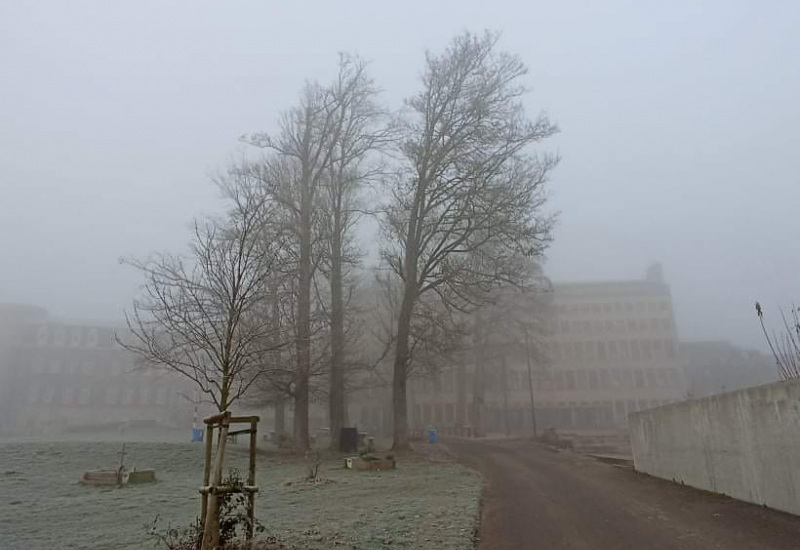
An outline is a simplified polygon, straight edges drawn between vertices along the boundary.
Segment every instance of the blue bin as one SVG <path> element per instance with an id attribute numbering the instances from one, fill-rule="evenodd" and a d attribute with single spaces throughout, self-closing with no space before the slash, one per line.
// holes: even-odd
<path id="1" fill-rule="evenodd" d="M 430 427 L 428 431 L 429 439 L 429 443 L 431 444 L 435 444 L 437 443 L 438 435 L 437 429 L 433 427 Z"/>
<path id="2" fill-rule="evenodd" d="M 193 428 L 192 431 L 192 442 L 201 442 L 203 441 L 204 431 L 202 428 Z"/>

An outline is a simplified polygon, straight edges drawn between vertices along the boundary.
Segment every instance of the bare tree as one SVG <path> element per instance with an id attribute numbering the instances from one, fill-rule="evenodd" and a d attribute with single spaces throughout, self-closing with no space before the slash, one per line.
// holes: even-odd
<path id="1" fill-rule="evenodd" d="M 319 304 L 316 278 L 321 267 L 327 267 L 330 287 L 331 371 L 329 399 L 333 434 L 337 434 L 342 423 L 344 407 L 344 390 L 342 368 L 344 353 L 344 282 L 348 260 L 348 240 L 355 221 L 353 200 L 359 184 L 375 173 L 366 163 L 367 155 L 387 139 L 388 132 L 375 126 L 379 113 L 374 101 L 377 91 L 367 72 L 364 62 L 355 57 L 341 55 L 337 79 L 329 87 L 309 82 L 302 93 L 299 105 L 283 115 L 277 135 L 256 134 L 246 139 L 249 143 L 272 151 L 274 155 L 266 161 L 262 171 L 267 189 L 288 214 L 285 227 L 294 232 L 296 244 L 296 346 L 297 374 L 294 386 L 296 442 L 301 450 L 309 447 L 309 399 L 313 365 L 313 311 Z"/>
<path id="2" fill-rule="evenodd" d="M 260 363 L 265 355 L 281 345 L 274 337 L 272 324 L 265 312 L 264 296 L 277 256 L 280 239 L 273 234 L 269 246 L 264 246 L 265 209 L 262 196 L 241 192 L 242 187 L 224 179 L 221 183 L 228 191 L 234 207 L 224 220 L 196 221 L 190 255 L 186 257 L 170 254 L 157 254 L 144 261 L 122 260 L 141 272 L 145 278 L 142 297 L 134 301 L 132 312 L 125 314 L 130 336 L 117 339 L 123 347 L 135 354 L 143 364 L 174 371 L 191 380 L 222 411 L 227 411 L 235 401 L 241 398 L 263 373 Z M 233 169 L 229 175 L 233 179 L 244 177 L 240 170 Z"/>
<path id="3" fill-rule="evenodd" d="M 782 380 L 800 379 L 800 309 L 793 305 L 790 309 L 789 318 L 783 310 L 780 311 L 783 329 L 779 334 L 774 331 L 770 334 L 766 328 L 764 321 L 764 312 L 761 304 L 757 301 L 755 305 L 757 315 L 763 332 L 777 365 L 779 374 Z"/>
<path id="4" fill-rule="evenodd" d="M 274 136 L 267 134 L 256 134 L 247 138 L 249 143 L 275 152 L 276 156 L 266 160 L 262 174 L 265 178 L 265 185 L 277 202 L 283 205 L 287 213 L 287 228 L 294 233 L 297 248 L 296 269 L 297 276 L 296 293 L 295 345 L 297 372 L 293 390 L 295 405 L 294 411 L 295 443 L 299 450 L 310 449 L 309 419 L 310 385 L 312 362 L 312 304 L 314 276 L 320 261 L 320 232 L 314 230 L 320 223 L 318 204 L 320 189 L 327 177 L 334 150 L 332 146 L 337 137 L 335 112 L 330 107 L 330 97 L 323 87 L 315 83 L 308 83 L 303 91 L 299 105 L 281 116 L 279 132 Z"/>
<path id="5" fill-rule="evenodd" d="M 547 321 L 549 313 L 550 282 L 542 274 L 540 266 L 530 262 L 531 274 L 525 284 L 519 287 L 509 285 L 503 286 L 490 293 L 485 303 L 472 315 L 475 369 L 473 395 L 472 420 L 476 434 L 484 434 L 485 390 L 485 375 L 486 365 L 499 357 L 504 369 L 507 354 L 523 358 L 527 369 L 533 430 L 536 431 L 534 386 L 533 379 L 549 361 L 544 351 L 544 340 L 548 334 Z"/>
<path id="6" fill-rule="evenodd" d="M 329 99 L 326 103 L 335 120 L 337 138 L 329 144 L 333 149 L 324 199 L 327 269 L 330 297 L 330 370 L 328 395 L 331 448 L 338 449 L 340 432 L 345 423 L 346 319 L 347 298 L 345 288 L 351 266 L 357 263 L 358 259 L 351 244 L 354 225 L 358 221 L 357 196 L 360 187 L 380 173 L 381 166 L 370 156 L 389 142 L 391 135 L 387 125 L 383 123 L 385 115 L 376 103 L 377 90 L 367 71 L 366 63 L 357 57 L 341 54 L 337 78 L 327 89 Z"/>
<path id="7" fill-rule="evenodd" d="M 435 294 L 447 309 L 467 310 L 481 303 L 487 291 L 500 284 L 518 284 L 523 276 L 519 256 L 541 256 L 549 240 L 552 218 L 540 213 L 546 199 L 543 186 L 548 172 L 558 162 L 556 157 L 531 155 L 526 148 L 554 134 L 557 130 L 544 115 L 533 121 L 527 118 L 520 100 L 524 90 L 517 82 L 527 71 L 518 57 L 496 51 L 497 36 L 489 33 L 479 37 L 468 33 L 455 38 L 442 56 L 428 55 L 423 77 L 423 90 L 406 103 L 410 112 L 402 128 L 401 153 L 405 159 L 404 169 L 391 184 L 391 198 L 383 223 L 386 239 L 382 252 L 384 260 L 402 281 L 402 297 L 397 323 L 393 377 L 394 448 L 408 447 L 406 390 L 410 355 L 410 332 L 416 306 L 425 295 Z"/>

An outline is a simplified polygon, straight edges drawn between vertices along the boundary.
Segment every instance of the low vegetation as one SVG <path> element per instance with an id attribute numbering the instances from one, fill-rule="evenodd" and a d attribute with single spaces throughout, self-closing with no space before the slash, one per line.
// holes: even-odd
<path id="1" fill-rule="evenodd" d="M 266 548 L 303 550 L 409 548 L 430 548 L 455 550 L 471 548 L 481 486 L 481 476 L 449 461 L 435 462 L 413 455 L 400 456 L 397 470 L 374 472 L 345 471 L 341 460 L 321 457 L 315 479 L 326 479 L 325 483 L 307 482 L 309 460 L 275 455 L 259 457 L 256 517 L 264 527 L 260 537 Z M 116 462 L 118 445 L 109 443 L 0 443 L 3 466 L 0 475 L 0 493 L 9 496 L 0 501 L 0 528 L 4 550 L 28 550 L 39 548 L 79 549 L 121 549 L 164 548 L 163 541 L 154 540 L 145 526 L 152 526 L 154 515 L 159 514 L 159 530 L 170 526 L 190 526 L 199 512 L 198 490 L 202 468 L 202 447 L 188 444 L 131 444 L 127 447 L 130 466 L 156 468 L 158 483 L 147 486 L 132 486 L 122 489 L 101 489 L 78 486 L 77 482 L 84 471 Z M 229 455 L 229 467 L 243 469 L 247 456 L 234 447 Z M 44 523 L 50 527 L 45 530 L 37 528 Z"/>

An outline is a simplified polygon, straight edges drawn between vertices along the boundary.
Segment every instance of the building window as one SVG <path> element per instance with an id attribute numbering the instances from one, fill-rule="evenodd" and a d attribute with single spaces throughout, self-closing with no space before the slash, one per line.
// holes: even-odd
<path id="1" fill-rule="evenodd" d="M 640 341 L 634 340 L 629 343 L 631 343 L 631 356 L 634 361 L 641 360 L 642 356 Z"/>
<path id="2" fill-rule="evenodd" d="M 49 335 L 47 326 L 43 326 L 39 328 L 37 335 L 37 346 L 42 347 L 47 345 Z"/>
<path id="3" fill-rule="evenodd" d="M 119 400 L 119 392 L 117 388 L 113 387 L 109 387 L 106 391 L 106 403 L 109 405 L 114 405 L 118 404 Z"/>
<path id="4" fill-rule="evenodd" d="M 58 327 L 55 333 L 54 344 L 57 346 L 61 346 L 65 344 L 66 338 L 66 330 L 62 327 Z"/>
<path id="5" fill-rule="evenodd" d="M 445 405 L 446 421 L 447 423 L 451 424 L 455 422 L 455 414 L 454 412 L 455 408 L 453 403 L 448 403 Z"/>
<path id="6" fill-rule="evenodd" d="M 630 353 L 629 342 L 625 340 L 619 341 L 619 354 L 621 359 L 626 360 L 630 358 Z"/>
<path id="7" fill-rule="evenodd" d="M 619 388 L 621 384 L 620 383 L 621 378 L 619 369 L 611 369 L 609 373 L 609 387 L 614 388 Z"/>
<path id="8" fill-rule="evenodd" d="M 149 404 L 150 393 L 150 389 L 146 387 L 142 387 L 139 391 L 139 402 L 141 405 L 145 405 Z"/>
<path id="9" fill-rule="evenodd" d="M 97 346 L 98 340 L 98 333 L 96 329 L 90 329 L 87 334 L 86 339 L 86 347 L 93 348 Z"/>
<path id="10" fill-rule="evenodd" d="M 642 347 L 642 356 L 644 360 L 650 360 L 653 358 L 652 351 L 651 347 L 652 343 L 649 339 L 641 341 Z"/>
<path id="11" fill-rule="evenodd" d="M 569 333 L 570 331 L 570 327 L 569 322 L 565 321 L 562 321 L 561 324 L 561 332 L 564 333 Z"/>
<path id="12" fill-rule="evenodd" d="M 70 347 L 79 347 L 82 339 L 82 333 L 81 329 L 77 328 L 73 328 L 71 332 L 70 341 Z"/>
<path id="13" fill-rule="evenodd" d="M 602 311 L 605 313 L 610 313 L 612 308 L 611 309 L 611 304 L 607 303 L 603 303 L 605 304 L 602 304 Z"/>
<path id="14" fill-rule="evenodd" d="M 79 402 L 81 405 L 85 405 L 89 404 L 91 392 L 90 393 L 90 388 L 86 387 L 82 387 L 80 391 L 79 398 Z"/>
<path id="15" fill-rule="evenodd" d="M 43 402 L 47 404 L 49 404 L 53 403 L 55 396 L 56 391 L 54 387 L 49 387 L 45 389 L 44 395 Z"/>
<path id="16" fill-rule="evenodd" d="M 579 341 L 573 344 L 574 348 L 574 353 L 576 361 L 580 362 L 584 360 L 584 343 Z"/>
<path id="17" fill-rule="evenodd" d="M 52 374 L 56 374 L 61 372 L 62 370 L 62 363 L 61 359 L 54 359 L 51 363 L 50 369 L 50 373 Z"/>
<path id="18" fill-rule="evenodd" d="M 602 361 L 606 361 L 607 359 L 607 355 L 605 342 L 597 342 L 597 354 L 598 360 Z"/>
<path id="19" fill-rule="evenodd" d="M 561 343 L 562 355 L 563 359 L 568 362 L 572 360 L 572 347 L 570 342 Z"/>
<path id="20" fill-rule="evenodd" d="M 645 378 L 643 372 L 640 370 L 635 370 L 634 375 L 635 387 L 638 389 L 642 389 L 646 388 Z"/>
<path id="21" fill-rule="evenodd" d="M 576 387 L 579 389 L 586 389 L 588 384 L 587 379 L 587 371 L 583 370 L 577 370 L 576 373 Z"/>
<path id="22" fill-rule="evenodd" d="M 649 327 L 651 331 L 655 331 L 659 330 L 660 326 L 659 320 L 654 318 L 649 320 Z"/>
<path id="23" fill-rule="evenodd" d="M 619 358 L 619 354 L 617 341 L 609 341 L 607 344 L 608 348 L 608 352 L 609 356 L 611 359 L 615 359 Z"/>
<path id="24" fill-rule="evenodd" d="M 633 332 L 637 331 L 637 323 L 633 320 L 629 320 L 628 319 L 627 324 L 628 331 Z"/>
<path id="25" fill-rule="evenodd" d="M 598 389 L 599 384 L 598 379 L 598 375 L 596 371 L 592 370 L 590 371 L 589 372 L 589 388 L 592 389 Z"/>
<path id="26" fill-rule="evenodd" d="M 592 324 L 590 321 L 586 320 L 587 321 L 583 321 L 583 331 L 586 333 L 590 333 L 592 330 Z"/>
<path id="27" fill-rule="evenodd" d="M 124 404 L 127 405 L 131 405 L 134 403 L 135 399 L 135 388 L 126 388 L 124 391 Z"/>
<path id="28" fill-rule="evenodd" d="M 575 371 L 565 371 L 566 385 L 566 390 L 575 390 L 576 386 L 575 375 Z"/>
<path id="29" fill-rule="evenodd" d="M 39 356 L 33 358 L 31 367 L 32 373 L 37 374 L 43 373 L 45 370 L 45 362 L 43 358 Z"/>
<path id="30" fill-rule="evenodd" d="M 75 392 L 74 388 L 64 388 L 63 390 L 62 401 L 64 405 L 70 405 L 74 404 Z"/>
<path id="31" fill-rule="evenodd" d="M 167 389 L 165 388 L 159 388 L 156 393 L 156 404 L 159 405 L 165 405 L 167 400 Z"/>
<path id="32" fill-rule="evenodd" d="M 599 387 L 602 389 L 606 389 L 610 387 L 609 377 L 609 373 L 606 369 L 602 369 L 598 371 L 599 383 Z"/>
<path id="33" fill-rule="evenodd" d="M 34 404 L 39 401 L 40 387 L 36 384 L 32 384 L 29 389 L 29 394 L 28 399 L 29 403 Z"/>

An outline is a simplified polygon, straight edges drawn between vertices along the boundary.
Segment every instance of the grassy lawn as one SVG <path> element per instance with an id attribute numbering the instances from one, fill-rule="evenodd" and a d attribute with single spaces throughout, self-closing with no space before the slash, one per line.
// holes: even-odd
<path id="1" fill-rule="evenodd" d="M 202 480 L 202 445 L 164 443 L 133 443 L 126 445 L 127 465 L 156 468 L 159 482 L 154 485 L 131 486 L 121 489 L 101 489 L 84 487 L 76 484 L 85 470 L 113 466 L 117 461 L 118 443 L 0 443 L 0 547 L 10 550 L 94 549 L 134 549 L 156 547 L 147 539 L 145 526 L 158 514 L 163 524 L 186 525 L 200 512 L 197 490 Z M 330 482 L 315 484 L 305 482 L 306 460 L 274 455 L 259 457 L 256 514 L 271 535 L 277 536 L 286 544 L 301 549 L 351 548 L 356 549 L 405 548 L 454 550 L 471 548 L 481 486 L 480 475 L 448 461 L 433 461 L 418 455 L 401 457 L 394 472 L 357 472 L 343 469 L 342 460 L 325 460 L 319 474 Z M 245 449 L 233 446 L 228 465 L 246 471 Z"/>

